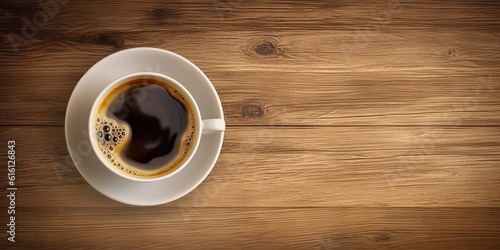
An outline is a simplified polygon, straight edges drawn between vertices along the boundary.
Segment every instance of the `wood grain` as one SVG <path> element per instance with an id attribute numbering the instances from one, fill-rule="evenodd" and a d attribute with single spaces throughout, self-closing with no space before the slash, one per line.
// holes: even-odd
<path id="1" fill-rule="evenodd" d="M 0 106 L 0 142 L 16 139 L 17 186 L 17 242 L 11 245 L 4 236 L 0 237 L 0 248 L 82 249 L 135 248 L 218 249 L 497 249 L 500 244 L 500 66 L 500 2 L 491 0 L 425 1 L 396 0 L 280 1 L 251 0 L 175 1 L 63 1 L 50 5 L 54 13 L 44 22 L 42 3 L 32 0 L 0 2 L 0 92 L 3 96 Z M 201 68 L 212 81 L 220 96 L 228 126 L 222 152 L 217 165 L 206 180 L 190 194 L 174 202 L 154 207 L 133 207 L 116 202 L 100 194 L 84 181 L 74 166 L 65 146 L 64 115 L 71 92 L 80 78 L 94 63 L 113 52 L 139 46 L 163 48 L 183 55 Z M 7 170 L 0 167 L 0 187 L 5 191 Z M 23 36 L 25 22 L 40 24 L 36 29 Z M 3 193 L 0 205 L 6 209 L 8 202 Z M 151 70 L 161 73 L 167 70 L 150 65 Z M 0 159 L 6 159 L 7 150 L 0 150 Z M 15 34 L 26 41 L 12 40 Z"/>
<path id="2" fill-rule="evenodd" d="M 115 15 L 101 15 L 83 20 L 73 20 L 67 24 L 57 23 L 69 20 L 65 16 L 87 7 L 72 2 L 61 7 L 60 14 L 46 25 L 39 35 L 30 40 L 15 53 L 10 46 L 1 46 L 0 59 L 10 62 L 0 76 L 0 91 L 8 93 L 5 110 L 21 107 L 27 115 L 17 117 L 15 112 L 1 112 L 0 117 L 3 125 L 27 124 L 48 125 L 63 125 L 65 108 L 70 94 L 77 81 L 90 66 L 106 55 L 120 49 L 141 46 L 151 46 L 168 49 L 180 53 L 201 67 L 211 79 L 220 94 L 229 124 L 364 125 L 499 125 L 499 108 L 500 91 L 498 69 L 500 61 L 500 30 L 487 26 L 487 21 L 475 19 L 482 27 L 469 26 L 466 30 L 459 24 L 469 15 L 478 15 L 483 18 L 500 22 L 499 14 L 486 5 L 471 9 L 463 8 L 464 1 L 448 7 L 455 11 L 449 18 L 458 18 L 441 30 L 416 21 L 418 17 L 427 23 L 429 16 L 418 16 L 424 13 L 439 16 L 445 7 L 425 2 L 417 6 L 403 1 L 394 17 L 384 19 L 380 29 L 370 30 L 370 25 L 380 23 L 365 18 L 360 25 L 339 29 L 315 29 L 321 26 L 308 15 L 298 17 L 287 5 L 295 6 L 287 1 L 282 8 L 270 6 L 268 16 L 279 15 L 281 25 L 304 25 L 291 30 L 255 30 L 248 25 L 240 29 L 208 29 L 204 26 L 198 26 L 201 18 L 212 17 L 202 22 L 217 28 L 222 23 L 240 23 L 246 18 L 220 18 L 204 3 L 161 8 L 152 4 L 149 9 L 157 7 L 166 16 L 170 9 L 190 13 L 190 23 L 160 26 L 174 31 L 157 31 L 131 29 L 132 24 L 122 23 L 114 33 L 101 29 L 116 22 Z M 312 14 L 318 15 L 317 10 L 351 16 L 353 7 L 363 14 L 364 8 L 346 0 L 346 4 L 312 4 L 303 6 Z M 141 13 L 127 18 L 128 22 L 150 24 L 147 11 L 132 5 L 123 5 L 123 13 Z M 384 1 L 370 8 L 374 18 L 386 11 Z M 257 107 L 262 115 L 257 117 L 245 116 L 252 107 Z M 183 27 L 195 27 L 204 34 L 188 31 Z M 244 15 L 256 12 L 235 11 L 230 13 Z M 46 51 L 50 56 L 40 56 L 39 50 Z M 237 7 L 249 7 L 245 1 Z M 155 71 L 167 70 L 150 66 Z M 40 89 L 38 85 L 51 86 Z M 72 24 L 83 28 L 71 28 Z M 147 20 L 133 20 L 140 17 Z"/>
<path id="3" fill-rule="evenodd" d="M 43 249 L 64 248 L 68 246 L 79 246 L 83 248 L 102 249 L 111 246 L 122 248 L 136 247 L 143 248 L 164 248 L 253 249 L 261 249 L 267 247 L 277 249 L 371 249 L 375 248 L 390 249 L 426 248 L 430 246 L 437 248 L 470 249 L 472 248 L 491 249 L 498 247 L 498 226 L 500 222 L 498 209 L 473 208 L 469 209 L 443 208 L 439 209 L 429 208 L 424 209 L 384 208 L 369 209 L 361 208 L 286 208 L 282 209 L 264 208 L 214 208 L 199 210 L 182 210 L 175 208 L 154 207 L 148 208 L 125 207 L 111 209 L 95 208 L 65 209 L 61 208 L 41 209 L 25 209 L 21 215 L 32 219 L 26 227 L 20 229 L 19 236 L 26 239 L 20 246 L 36 245 Z M 43 217 L 37 216 L 41 213 L 47 215 Z"/>
<path id="4" fill-rule="evenodd" d="M 341 128 L 337 127 L 302 128 L 252 127 L 229 127 L 218 164 L 205 182 L 188 196 L 166 206 L 195 207 L 332 207 L 343 206 L 372 207 L 383 206 L 426 207 L 500 207 L 500 171 L 499 167 L 500 157 L 500 129 L 487 127 L 473 128 L 426 128 L 400 127 L 391 129 L 376 127 Z M 18 145 L 18 165 L 22 165 L 37 162 L 28 168 L 20 168 L 18 182 L 25 198 L 18 201 L 20 207 L 121 207 L 118 203 L 105 198 L 86 183 L 74 167 L 67 153 L 62 127 L 33 127 L 9 128 L 0 133 L 0 139 L 14 138 Z M 68 204 L 67 197 L 76 197 L 74 201 Z"/>

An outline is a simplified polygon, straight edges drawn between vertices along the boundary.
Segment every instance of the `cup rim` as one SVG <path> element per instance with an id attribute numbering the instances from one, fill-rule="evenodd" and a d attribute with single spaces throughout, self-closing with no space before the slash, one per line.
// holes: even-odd
<path id="1" fill-rule="evenodd" d="M 93 102 L 89 116 L 88 131 L 89 129 L 89 138 L 92 148 L 92 152 L 96 155 L 99 160 L 107 169 L 121 177 L 138 182 L 153 182 L 166 179 L 174 175 L 179 172 L 188 165 L 198 149 L 200 142 L 202 133 L 201 128 L 202 130 L 201 123 L 202 123 L 201 114 L 197 104 L 194 98 L 185 87 L 176 80 L 166 75 L 154 72 L 138 72 L 134 73 L 128 74 L 118 78 L 105 87 L 99 94 Z M 143 76 L 147 76 L 159 78 L 175 85 L 175 87 L 182 90 L 192 107 L 194 115 L 196 132 L 194 139 L 195 143 L 190 151 L 190 153 L 181 165 L 166 174 L 151 178 L 139 178 L 128 175 L 116 169 L 107 162 L 103 155 L 99 153 L 99 149 L 93 132 L 93 124 L 95 114 L 100 103 L 109 92 L 120 84 L 136 77 L 140 77 Z"/>

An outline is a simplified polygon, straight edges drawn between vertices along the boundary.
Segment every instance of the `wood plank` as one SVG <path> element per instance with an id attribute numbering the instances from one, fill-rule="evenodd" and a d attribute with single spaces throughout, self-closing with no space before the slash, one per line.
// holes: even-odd
<path id="1" fill-rule="evenodd" d="M 256 71 L 252 72 L 209 72 L 221 97 L 227 125 L 332 125 L 339 126 L 362 125 L 375 125 L 379 126 L 396 125 L 413 125 L 426 126 L 441 125 L 462 126 L 500 125 L 500 74 L 493 77 L 472 76 L 454 77 L 441 76 L 429 77 L 410 76 L 404 73 L 372 74 L 367 73 L 351 74 L 325 74 L 291 73 L 278 79 L 270 80 L 272 76 Z M 0 115 L 1 125 L 63 125 L 66 106 L 73 87 L 66 82 L 78 81 L 77 77 L 65 76 L 59 80 L 61 85 L 44 88 L 38 88 L 34 86 L 27 86 L 30 78 L 23 82 L 26 88 L 8 84 L 0 86 L 0 91 L 7 93 L 3 111 Z M 252 83 L 234 83 L 244 78 L 253 78 Z M 46 78 L 39 81 L 49 84 L 50 80 Z"/>
<path id="2" fill-rule="evenodd" d="M 500 195 L 495 191 L 500 189 L 500 143 L 500 129 L 496 127 L 430 128 L 414 127 L 356 127 L 352 128 L 332 127 L 299 128 L 294 127 L 228 127 L 222 152 L 217 165 L 204 183 L 189 195 L 166 206 L 179 207 L 306 207 L 356 206 L 439 207 L 445 206 L 464 207 L 499 207 Z M 16 140 L 18 172 L 17 182 L 24 197 L 17 202 L 20 207 L 87 207 L 91 206 L 114 207 L 122 205 L 101 195 L 85 182 L 74 167 L 67 153 L 62 127 L 4 127 L 0 133 L 2 142 L 12 137 Z M 6 152 L 0 152 L 0 158 L 4 158 Z M 68 203 L 68 197 L 73 197 L 72 202 Z"/>
<path id="3" fill-rule="evenodd" d="M 312 34 L 304 30 L 284 32 L 280 31 L 271 33 L 264 31 L 208 31 L 203 34 L 182 33 L 174 36 L 151 31 L 139 31 L 107 33 L 108 42 L 99 43 L 97 38 L 103 34 L 93 30 L 84 30 L 66 34 L 50 33 L 37 36 L 29 40 L 29 46 L 19 47 L 17 54 L 13 49 L 11 44 L 4 44 L 0 48 L 0 56 L 6 60 L 12 60 L 14 65 L 5 65 L 16 73 L 23 60 L 34 67 L 35 72 L 47 72 L 47 68 L 42 66 L 58 66 L 70 70 L 76 70 L 71 66 L 78 62 L 95 61 L 117 50 L 134 47 L 149 46 L 172 50 L 205 67 L 230 70 L 269 70 L 292 71 L 288 68 L 314 72 L 358 72 L 391 71 L 395 68 L 407 71 L 417 71 L 428 70 L 432 73 L 451 68 L 460 71 L 477 71 L 483 69 L 493 69 L 499 61 L 498 51 L 500 47 L 497 42 L 500 32 L 477 29 L 472 31 L 452 30 L 440 31 L 440 36 L 436 38 L 435 31 L 424 30 L 420 31 L 386 29 L 379 31 L 368 32 L 346 31 L 316 31 Z M 200 45 L 204 47 L 203 51 L 197 50 Z M 43 56 L 42 51 L 51 54 Z M 276 62 L 285 63 L 277 66 Z M 115 48 L 117 42 L 121 45 Z M 227 61 L 220 60 L 227 57 Z M 206 44 L 209 37 L 210 43 Z"/>
<path id="4" fill-rule="evenodd" d="M 481 28 L 496 30 L 500 16 L 497 10 L 499 6 L 497 1 L 492 0 L 472 1 L 465 0 L 449 2 L 398 0 L 372 0 L 361 3 L 353 0 L 332 1 L 309 1 L 305 2 L 287 1 L 276 1 L 270 2 L 263 0 L 254 1 L 236 0 L 196 1 L 183 1 L 179 0 L 166 2 L 158 0 L 145 3 L 139 0 L 123 2 L 115 0 L 106 2 L 94 0 L 84 2 L 72 1 L 60 6 L 58 10 L 42 29 L 56 29 L 62 31 L 77 31 L 86 27 L 101 31 L 117 30 L 124 31 L 147 30 L 161 30 L 165 32 L 201 32 L 215 30 L 269 30 L 267 31 L 304 29 L 311 30 L 336 30 L 377 28 L 373 25 L 388 25 L 406 28 L 424 28 L 433 29 L 437 27 L 451 29 L 467 29 L 473 27 L 470 22 L 481 24 Z M 12 14 L 5 21 L 11 28 L 4 26 L 0 31 L 5 31 L 24 25 L 20 18 L 24 16 L 31 18 L 38 12 L 43 10 L 36 1 L 25 0 L 10 3 L 3 8 Z"/>
<path id="5" fill-rule="evenodd" d="M 209 208 L 197 210 L 180 210 L 176 208 L 155 207 L 147 208 L 128 207 L 111 209 L 101 208 L 86 208 L 70 209 L 60 208 L 19 209 L 18 221 L 20 225 L 16 237 L 16 247 L 36 246 L 43 249 L 64 248 L 71 245 L 73 249 L 102 249 L 112 247 L 124 248 L 137 247 L 143 248 L 202 249 L 260 249 L 264 246 L 275 249 L 403 249 L 413 248 L 424 249 L 495 249 L 500 243 L 500 224 L 499 209 L 469 208 L 425 208 L 325 208 L 287 209 L 265 208 L 254 209 L 242 208 Z"/>
<path id="6" fill-rule="evenodd" d="M 82 74 L 82 66 L 90 66 L 98 60 L 119 49 L 144 46 L 150 46 L 168 49 L 185 56 L 200 66 L 204 70 L 237 72 L 244 71 L 268 71 L 316 73 L 372 73 L 377 72 L 392 73 L 402 71 L 422 76 L 424 72 L 429 76 L 437 76 L 447 73 L 453 73 L 457 76 L 466 76 L 470 73 L 496 72 L 491 70 L 496 69 L 500 61 L 498 44 L 500 31 L 466 31 L 454 30 L 441 32 L 439 37 L 435 37 L 435 31 L 384 31 L 360 34 L 350 31 L 331 32 L 327 31 L 318 31 L 312 34 L 306 31 L 280 32 L 268 33 L 264 31 L 238 31 L 234 32 L 220 31 L 208 32 L 202 36 L 198 34 L 180 34 L 172 37 L 154 32 L 138 31 L 113 35 L 124 45 L 115 49 L 108 44 L 89 44 L 73 37 L 82 36 L 100 36 L 94 31 L 90 30 L 76 33 L 35 37 L 26 48 L 21 48 L 16 54 L 9 45 L 0 47 L 0 57 L 8 62 L 6 74 L 15 75 L 25 70 L 21 65 L 29 65 L 31 74 L 40 74 L 48 72 Z M 201 45 L 205 46 L 203 51 L 196 50 Z M 210 37 L 210 43 L 205 45 L 207 37 Z M 151 65 L 151 69 L 157 70 L 156 65 Z M 45 57 L 41 52 L 51 53 Z"/>

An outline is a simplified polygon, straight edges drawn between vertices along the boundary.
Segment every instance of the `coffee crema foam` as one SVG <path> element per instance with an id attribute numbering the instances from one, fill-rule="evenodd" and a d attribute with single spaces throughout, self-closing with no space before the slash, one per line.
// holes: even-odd
<path id="1" fill-rule="evenodd" d="M 135 177 L 150 178 L 162 176 L 174 170 L 185 162 L 191 151 L 194 141 L 196 131 L 192 106 L 180 91 L 163 80 L 146 77 L 141 77 L 123 82 L 109 92 L 100 103 L 97 109 L 94 125 L 94 132 L 96 141 L 100 151 L 106 160 L 118 170 L 128 175 Z M 185 128 L 182 134 L 176 136 L 173 148 L 165 154 L 170 156 L 159 156 L 153 158 L 147 162 L 140 162 L 131 158 L 127 155 L 135 154 L 129 150 L 135 148 L 130 144 L 135 141 L 134 134 L 144 134 L 144 131 L 134 131 L 130 123 L 126 122 L 123 118 L 129 116 L 143 104 L 149 104 L 157 91 L 162 91 L 157 87 L 161 87 L 186 110 L 186 117 L 185 121 L 181 121 Z M 136 105 L 135 109 L 131 108 L 123 115 L 116 111 L 117 107 L 121 108 Z M 136 97 L 127 97 L 126 93 L 133 92 L 138 89 Z M 136 124 L 142 124 L 135 121 L 133 122 Z M 172 144 L 170 139 L 169 145 Z"/>

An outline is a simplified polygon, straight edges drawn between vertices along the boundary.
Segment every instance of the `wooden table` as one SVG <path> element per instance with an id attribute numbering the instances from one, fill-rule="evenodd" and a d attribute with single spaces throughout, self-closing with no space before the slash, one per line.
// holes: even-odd
<path id="1" fill-rule="evenodd" d="M 21 0 L 0 3 L 0 32 L 5 39 L 0 47 L 1 141 L 0 160 L 7 162 L 7 140 L 16 140 L 16 243 L 8 242 L 6 232 L 0 238 L 2 247 L 45 248 L 155 247 L 177 249 L 455 249 L 499 249 L 500 242 L 500 6 L 498 1 L 473 0 L 445 1 L 263 1 L 259 0 L 171 1 L 61 1 L 42 6 L 36 1 Z M 98 60 L 116 51 L 139 46 L 157 47 L 181 54 L 199 66 L 212 81 L 221 98 L 227 123 L 227 132 L 219 161 L 207 179 L 192 193 L 172 203 L 153 207 L 133 207 L 116 202 L 100 194 L 84 181 L 68 156 L 64 135 L 64 115 L 71 92 L 82 75 Z M 8 231 L 7 164 L 3 164 L 0 174 L 2 188 L 0 218 L 3 232 Z"/>

